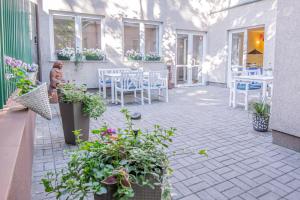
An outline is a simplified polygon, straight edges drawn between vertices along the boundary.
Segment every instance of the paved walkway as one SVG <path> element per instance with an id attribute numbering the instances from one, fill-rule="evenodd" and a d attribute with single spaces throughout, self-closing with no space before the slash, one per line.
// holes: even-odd
<path id="1" fill-rule="evenodd" d="M 241 108 L 233 109 L 228 106 L 228 90 L 223 88 L 209 86 L 205 87 L 185 88 L 170 90 L 170 103 L 159 102 L 143 106 L 136 104 L 127 106 L 131 112 L 138 111 L 142 113 L 142 120 L 136 123 L 136 126 L 144 129 L 151 128 L 153 124 L 160 124 L 165 127 L 176 127 L 177 131 L 174 143 L 171 147 L 172 151 L 185 149 L 188 153 L 205 147 L 208 151 L 209 157 L 205 158 L 191 153 L 176 156 L 170 160 L 175 171 L 171 181 L 173 185 L 173 199 L 195 200 L 199 199 L 208 200 L 213 199 L 222 200 L 228 199 L 237 200 L 241 199 L 248 200 L 256 199 L 265 200 L 275 200 L 279 199 L 300 200 L 300 153 L 272 144 L 272 138 L 270 133 L 259 133 L 252 130 L 250 115 Z M 33 199 L 53 199 L 53 196 L 46 196 L 43 192 L 43 187 L 39 184 L 41 177 L 46 171 L 61 168 L 66 164 L 67 156 L 63 150 L 73 148 L 64 144 L 62 128 L 57 106 L 53 106 L 55 114 L 53 121 L 48 121 L 38 117 L 37 121 L 33 173 L 33 182 L 32 193 Z M 112 127 L 124 127 L 124 120 L 119 111 L 121 106 L 109 106 L 102 119 Z M 96 128 L 103 124 L 102 120 L 92 120 L 90 128 Z"/>

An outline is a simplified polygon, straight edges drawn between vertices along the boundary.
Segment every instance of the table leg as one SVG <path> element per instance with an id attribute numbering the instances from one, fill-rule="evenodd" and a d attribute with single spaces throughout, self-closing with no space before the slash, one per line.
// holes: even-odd
<path id="1" fill-rule="evenodd" d="M 236 81 L 234 81 L 233 84 L 233 93 L 232 104 L 233 108 L 236 108 Z"/>
<path id="2" fill-rule="evenodd" d="M 115 82 L 114 78 L 111 78 L 111 93 L 112 103 L 116 102 L 115 101 Z"/>
<path id="3" fill-rule="evenodd" d="M 262 98 L 263 102 L 266 98 L 267 86 L 267 82 L 265 81 L 263 81 L 263 85 Z"/>

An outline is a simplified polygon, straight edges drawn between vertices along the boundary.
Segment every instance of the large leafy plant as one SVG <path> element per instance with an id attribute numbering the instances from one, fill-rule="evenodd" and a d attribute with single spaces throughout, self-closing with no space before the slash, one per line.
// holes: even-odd
<path id="1" fill-rule="evenodd" d="M 118 130 L 110 129 L 106 126 L 91 132 L 98 137 L 93 141 L 89 141 L 81 142 L 79 139 L 79 148 L 73 152 L 67 167 L 59 173 L 48 173 L 45 179 L 41 179 L 47 193 L 55 193 L 57 199 L 64 197 L 67 199 L 83 199 L 91 193 L 98 195 L 105 194 L 111 186 L 116 189 L 114 195 L 115 199 L 126 200 L 134 196 L 133 184 L 154 188 L 158 186 L 163 188 L 163 199 L 168 199 L 170 195 L 170 191 L 167 186 L 167 177 L 173 172 L 169 165 L 168 155 L 166 151 L 174 136 L 175 128 L 165 129 L 161 128 L 159 125 L 155 125 L 153 131 L 144 133 L 140 130 L 134 130 L 128 111 L 124 109 L 123 110 L 127 123 L 127 128 Z M 200 150 L 200 154 L 206 154 L 205 150 Z M 79 135 L 80 131 L 75 131 L 75 135 Z"/>
<path id="2" fill-rule="evenodd" d="M 106 109 L 106 105 L 104 101 L 100 96 L 96 94 L 92 94 L 87 92 L 87 88 L 83 85 L 79 86 L 79 87 L 74 84 L 70 83 L 68 83 L 59 86 L 59 99 L 61 102 L 68 103 L 82 103 L 83 105 L 82 109 L 83 113 L 89 116 L 89 117 L 97 119 L 99 117 L 104 113 Z"/>

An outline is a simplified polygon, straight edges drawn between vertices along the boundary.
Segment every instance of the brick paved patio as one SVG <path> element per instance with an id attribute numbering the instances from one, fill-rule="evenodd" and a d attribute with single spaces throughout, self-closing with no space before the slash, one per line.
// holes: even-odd
<path id="1" fill-rule="evenodd" d="M 130 111 L 138 111 L 142 113 L 142 120 L 136 122 L 136 126 L 144 129 L 151 128 L 153 124 L 160 124 L 165 127 L 177 127 L 177 133 L 171 149 L 176 150 L 184 149 L 188 151 L 204 148 L 208 150 L 209 157 L 205 158 L 195 154 L 178 155 L 170 160 L 175 171 L 171 181 L 173 185 L 173 199 L 195 200 L 200 199 L 206 200 L 215 199 L 221 200 L 225 199 L 240 200 L 238 199 L 250 200 L 254 199 L 267 200 L 285 199 L 294 200 L 300 200 L 300 154 L 290 150 L 272 144 L 272 138 L 270 133 L 258 133 L 252 130 L 250 115 L 241 108 L 235 109 L 228 107 L 228 100 L 229 90 L 222 88 L 209 86 L 205 87 L 183 88 L 170 90 L 170 103 L 159 102 L 143 106 L 137 104 L 127 106 Z M 43 191 L 43 187 L 39 184 L 41 177 L 46 171 L 60 168 L 64 166 L 68 157 L 64 150 L 74 148 L 64 144 L 63 133 L 57 106 L 53 106 L 55 116 L 51 122 L 38 117 L 37 122 L 34 158 L 32 194 L 33 199 L 53 199 L 53 195 L 47 197 Z M 107 122 L 113 127 L 123 127 L 125 123 L 119 111 L 121 106 L 109 106 L 102 120 Z M 104 122 L 100 119 L 91 121 L 91 128 L 100 127 Z"/>

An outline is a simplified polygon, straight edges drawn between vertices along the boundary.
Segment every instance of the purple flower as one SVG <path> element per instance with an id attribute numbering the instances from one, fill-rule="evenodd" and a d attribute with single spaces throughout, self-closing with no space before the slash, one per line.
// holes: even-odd
<path id="1" fill-rule="evenodd" d="M 18 68 L 22 66 L 23 62 L 20 60 L 16 60 L 15 65 L 16 63 L 15 67 L 19 67 Z"/>
<path id="2" fill-rule="evenodd" d="M 13 59 L 11 57 L 7 56 L 5 56 L 4 59 L 5 64 L 11 66 L 12 61 Z"/>

